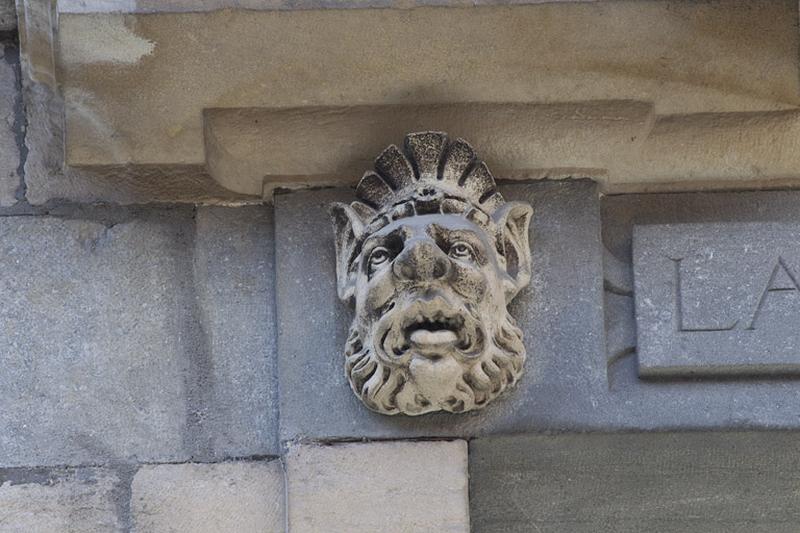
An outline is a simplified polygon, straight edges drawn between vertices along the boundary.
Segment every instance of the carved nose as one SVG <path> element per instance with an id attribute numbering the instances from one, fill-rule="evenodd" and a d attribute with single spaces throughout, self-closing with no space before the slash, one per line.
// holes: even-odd
<path id="1" fill-rule="evenodd" d="M 443 278 L 450 273 L 450 259 L 434 242 L 426 238 L 408 240 L 403 250 L 394 261 L 394 273 L 398 278 L 413 281 L 430 281 Z"/>

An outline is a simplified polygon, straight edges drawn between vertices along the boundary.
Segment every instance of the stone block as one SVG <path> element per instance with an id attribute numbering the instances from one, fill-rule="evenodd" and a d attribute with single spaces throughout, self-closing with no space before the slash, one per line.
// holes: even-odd
<path id="1" fill-rule="evenodd" d="M 593 427 L 600 422 L 596 410 L 607 394 L 603 298 L 603 253 L 600 241 L 599 202 L 596 187 L 590 180 L 507 185 L 500 188 L 506 199 L 531 201 L 534 209 L 531 231 L 533 254 L 533 275 L 531 283 L 512 303 L 511 312 L 522 326 L 528 358 L 526 369 L 516 389 L 507 391 L 483 410 L 461 415 L 433 414 L 414 417 L 381 415 L 370 411 L 353 395 L 344 373 L 344 347 L 352 313 L 337 297 L 332 223 L 327 211 L 332 201 L 353 201 L 353 190 L 330 189 L 278 195 L 275 199 L 276 219 L 276 259 L 281 430 L 281 439 L 384 438 L 423 436 L 469 436 L 478 434 Z"/>
<path id="2" fill-rule="evenodd" d="M 75 219 L 47 216 L 0 217 L 0 294 L 5 295 L 0 311 L 0 391 L 0 462 L 5 466 L 82 464 L 113 460 L 172 461 L 186 458 L 201 430 L 190 415 L 194 386 L 203 349 L 191 276 L 192 211 L 188 209 L 172 209 L 167 212 L 148 211 L 120 213 L 117 219 Z"/>
<path id="3" fill-rule="evenodd" d="M 120 479 L 112 471 L 100 468 L 83 468 L 74 470 L 59 470 L 44 472 L 36 472 L 27 479 L 25 474 L 0 470 L 0 529 L 5 533 L 108 533 L 125 531 L 123 522 L 118 515 L 118 498 L 120 494 Z"/>
<path id="4" fill-rule="evenodd" d="M 204 331 L 208 341 L 209 381 L 201 385 L 209 407 L 206 423 L 210 447 L 215 457 L 226 458 L 278 454 L 276 341 L 274 299 L 274 238 L 272 210 L 262 206 L 234 208 L 214 207 L 198 207 L 196 218 L 197 230 L 195 241 L 195 278 Z"/>
<path id="5" fill-rule="evenodd" d="M 732 223 L 635 226 L 633 234 L 633 261 L 635 278 L 636 324 L 640 376 L 671 376 L 799 373 L 800 369 L 800 330 L 796 327 L 800 313 L 800 224 L 774 223 Z"/>
<path id="6" fill-rule="evenodd" d="M 137 533 L 214 533 L 219 532 L 254 533 L 282 533 L 284 529 L 284 474 L 279 461 L 266 462 L 241 462 L 206 464 L 145 465 L 141 467 L 134 477 L 131 490 L 132 530 Z"/>
<path id="7" fill-rule="evenodd" d="M 205 163 L 203 109 L 228 108 L 377 105 L 470 102 L 563 102 L 566 94 L 574 102 L 615 99 L 654 102 L 658 114 L 790 109 L 799 103 L 797 2 L 764 0 L 756 2 L 697 3 L 693 2 L 567 2 L 480 8 L 426 7 L 415 9 L 317 9 L 257 11 L 228 9 L 203 12 L 110 13 L 60 12 L 58 19 L 59 60 L 66 105 L 66 160 L 72 165 L 146 164 L 151 163 L 200 164 Z M 195 38 L 201 32 L 216 47 L 198 47 Z M 463 43 L 465 34 L 481 35 L 480 42 Z M 130 99 L 129 87 L 136 87 L 140 98 Z M 578 115 L 569 120 L 580 122 L 585 117 Z"/>
<path id="8" fill-rule="evenodd" d="M 800 468 L 797 433 L 785 432 L 736 433 L 711 432 L 701 433 L 602 434 L 496 437 L 473 440 L 470 444 L 470 509 L 473 533 L 582 533 L 687 532 L 721 533 L 752 532 L 775 533 L 796 531 L 800 516 L 800 494 L 796 489 Z"/>
<path id="9" fill-rule="evenodd" d="M 0 0 L 0 31 L 12 31 L 16 29 L 17 25 L 16 11 L 15 4 L 15 0 Z"/>
<path id="10" fill-rule="evenodd" d="M 348 533 L 356 531 L 367 533 L 437 532 L 464 533 L 470 532 L 468 507 L 467 444 L 463 441 L 446 442 L 386 442 L 339 444 L 330 446 L 296 445 L 289 449 L 287 458 L 288 530 L 294 533 Z"/>
<path id="11" fill-rule="evenodd" d="M 22 181 L 19 174 L 20 160 L 20 153 L 15 129 L 17 105 L 21 98 L 21 94 L 18 85 L 18 78 L 17 69 L 19 64 L 16 48 L 0 41 L 0 207 L 13 205 L 17 202 L 16 193 Z M 3 14 L 2 2 L 0 0 L 0 30 L 2 30 Z"/>

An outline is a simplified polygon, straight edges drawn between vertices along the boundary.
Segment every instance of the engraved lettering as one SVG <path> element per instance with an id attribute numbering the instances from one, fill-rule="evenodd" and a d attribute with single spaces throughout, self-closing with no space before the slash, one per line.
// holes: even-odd
<path id="1" fill-rule="evenodd" d="M 722 327 L 701 327 L 703 326 L 688 327 L 684 324 L 683 301 L 682 288 L 681 265 L 683 258 L 669 258 L 675 265 L 674 274 L 675 278 L 674 281 L 675 289 L 674 293 L 675 303 L 675 317 L 678 332 L 702 332 L 729 331 L 735 328 L 739 321 L 735 320 L 730 326 Z"/>
<path id="2" fill-rule="evenodd" d="M 779 256 L 764 290 L 763 290 L 752 316 L 750 323 L 745 329 L 750 330 L 756 330 L 755 324 L 761 313 L 767 297 L 772 292 L 800 291 L 800 287 L 795 276 L 788 267 L 782 257 Z M 776 283 L 778 276 L 781 272 L 785 273 L 784 283 L 780 284 Z"/>

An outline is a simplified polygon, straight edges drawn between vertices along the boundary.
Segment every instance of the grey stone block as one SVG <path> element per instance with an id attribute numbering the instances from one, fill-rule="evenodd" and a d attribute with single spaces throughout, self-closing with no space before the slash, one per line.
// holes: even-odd
<path id="1" fill-rule="evenodd" d="M 531 229 L 533 252 L 533 277 L 530 286 L 513 301 L 511 311 L 523 327 L 528 358 L 525 372 L 518 386 L 481 411 L 461 415 L 432 414 L 415 417 L 381 415 L 367 410 L 352 393 L 345 377 L 343 351 L 352 311 L 338 300 L 335 281 L 333 230 L 327 210 L 332 201 L 352 201 L 353 190 L 339 189 L 298 192 L 276 196 L 276 259 L 281 427 L 281 439 L 379 438 L 419 436 L 467 436 L 492 433 L 595 427 L 599 420 L 596 412 L 607 393 L 603 300 L 603 253 L 600 241 L 599 201 L 594 183 L 587 181 L 509 184 L 500 188 L 506 199 L 530 201 L 535 209 Z"/>
<path id="2" fill-rule="evenodd" d="M 100 468 L 81 468 L 30 472 L 0 471 L 0 529 L 5 533 L 108 533 L 125 531 L 124 520 L 120 515 L 120 498 L 124 492 L 120 478 L 111 470 Z"/>
<path id="3" fill-rule="evenodd" d="M 712 432 L 708 433 L 600 434 L 498 437 L 476 439 L 470 443 L 470 514 L 474 533 L 556 533 L 697 532 L 710 533 L 795 532 L 800 521 L 800 493 L 796 490 L 800 467 L 797 434 L 785 432 L 735 433 Z"/>
<path id="4" fill-rule="evenodd" d="M 197 210 L 197 235 L 195 245 L 195 273 L 200 309 L 208 344 L 207 374 L 210 382 L 201 384 L 201 394 L 206 395 L 208 445 L 215 457 L 240 457 L 276 454 L 278 450 L 277 382 L 274 298 L 274 241 L 272 210 L 262 206 L 240 208 L 202 207 Z"/>
<path id="5" fill-rule="evenodd" d="M 90 464 L 110 460 L 168 461 L 185 459 L 196 434 L 189 417 L 193 367 L 202 340 L 197 325 L 191 273 L 191 209 L 173 209 L 164 214 L 150 213 L 116 223 L 43 217 L 0 217 L 0 293 L 4 296 L 0 312 L 0 429 L 0 466 Z"/>
<path id="6" fill-rule="evenodd" d="M 796 327 L 800 313 L 800 224 L 774 223 L 717 223 L 635 226 L 633 236 L 633 259 L 635 278 L 636 319 L 640 376 L 657 376 L 763 374 L 784 374 L 800 372 L 800 330 Z"/>
<path id="7" fill-rule="evenodd" d="M 20 185 L 19 167 L 20 163 L 20 153 L 15 128 L 17 103 L 21 97 L 18 86 L 17 70 L 19 63 L 17 51 L 14 47 L 0 42 L 0 206 L 10 206 L 16 203 L 16 193 Z M 0 31 L 2 28 L 4 14 L 3 2 L 0 0 Z"/>

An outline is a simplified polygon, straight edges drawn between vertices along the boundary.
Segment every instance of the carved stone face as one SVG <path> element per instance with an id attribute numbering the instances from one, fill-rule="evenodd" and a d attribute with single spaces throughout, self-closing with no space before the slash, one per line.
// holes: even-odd
<path id="1" fill-rule="evenodd" d="M 355 314 L 346 348 L 346 370 L 352 389 L 370 409 L 387 414 L 416 415 L 434 411 L 463 412 L 482 407 L 519 379 L 525 358 L 522 334 L 505 307 L 529 278 L 530 261 L 527 231 L 531 213 L 530 205 L 505 202 L 489 215 L 463 198 L 452 198 L 428 184 L 411 193 L 406 200 L 391 204 L 391 211 L 372 213 L 355 205 L 337 204 L 332 211 L 336 222 L 340 296 L 355 303 Z"/>

